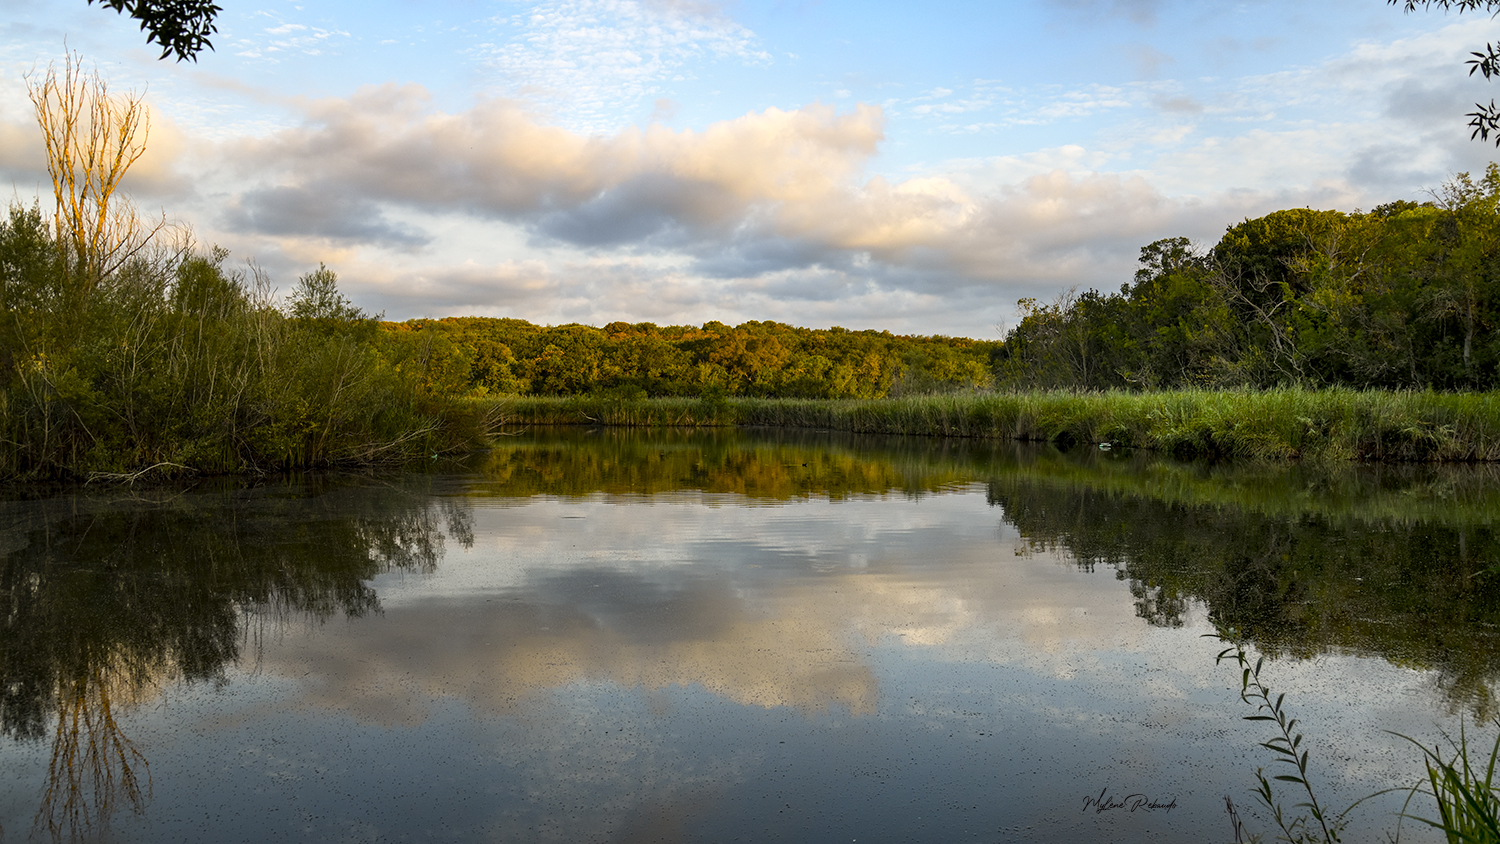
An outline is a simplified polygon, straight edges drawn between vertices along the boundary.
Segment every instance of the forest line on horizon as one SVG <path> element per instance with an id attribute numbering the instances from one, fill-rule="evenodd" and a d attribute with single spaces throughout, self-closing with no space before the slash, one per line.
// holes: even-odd
<path id="1" fill-rule="evenodd" d="M 612 401 L 657 398 L 749 399 L 866 400 L 994 391 L 1327 388 L 1480 391 L 1500 387 L 1500 164 L 1476 178 L 1457 173 L 1424 203 L 1397 200 L 1363 214 L 1291 208 L 1233 225 L 1205 252 L 1181 237 L 1158 240 L 1141 249 L 1140 271 L 1115 294 L 1066 292 L 1047 304 L 1023 298 L 1021 321 L 999 341 L 801 327 L 771 322 L 660 327 L 648 323 L 541 327 L 522 320 L 467 317 L 386 323 L 347 300 L 327 266 L 303 275 L 285 298 L 255 265 L 233 270 L 223 248 L 201 249 L 184 229 L 142 214 L 119 188 L 126 169 L 145 151 L 146 115 L 138 96 L 113 97 L 76 56 L 29 87 L 47 145 L 56 211 L 14 204 L 0 226 L 0 478 L 138 478 L 144 470 L 238 472 L 397 461 L 483 445 L 503 414 L 502 396 L 584 396 Z"/>
<path id="2" fill-rule="evenodd" d="M 1066 291 L 1050 302 L 1022 299 L 1020 321 L 1000 341 L 938 336 L 903 336 L 875 330 L 812 329 L 771 322 L 658 327 L 652 323 L 542 326 L 516 319 L 453 317 L 381 324 L 396 339 L 428 332 L 431 374 L 446 390 L 487 394 L 584 395 L 604 391 L 623 398 L 715 394 L 783 398 L 872 398 L 983 389 L 1149 389 L 1307 387 L 1311 388 L 1489 390 L 1500 382 L 1500 164 L 1492 164 L 1478 179 L 1459 173 L 1425 202 L 1394 201 L 1364 213 L 1286 209 L 1229 226 L 1220 242 L 1203 251 L 1182 237 L 1160 239 L 1142 248 L 1138 273 L 1116 293 Z"/>

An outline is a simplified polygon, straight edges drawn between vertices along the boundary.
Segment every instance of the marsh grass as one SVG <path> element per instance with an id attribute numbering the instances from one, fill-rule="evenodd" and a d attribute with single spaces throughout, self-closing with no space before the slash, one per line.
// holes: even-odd
<path id="1" fill-rule="evenodd" d="M 1407 814 L 1403 808 L 1402 816 L 1442 830 L 1449 844 L 1489 844 L 1500 841 L 1500 797 L 1496 793 L 1494 776 L 1500 757 L 1500 734 L 1496 738 L 1481 774 L 1471 764 L 1466 730 L 1461 724 L 1459 739 L 1444 735 L 1451 747 L 1452 755 L 1445 758 L 1440 745 L 1429 748 L 1408 736 L 1393 733 L 1417 746 L 1423 752 L 1427 778 L 1425 784 L 1413 787 L 1410 799 L 1420 793 L 1433 797 L 1438 813 L 1438 820 Z"/>
<path id="2" fill-rule="evenodd" d="M 1267 777 L 1264 768 L 1257 768 L 1255 796 L 1270 812 L 1280 832 L 1278 840 L 1299 844 L 1340 842 L 1349 814 L 1363 802 L 1391 791 L 1405 790 L 1410 792 L 1398 818 L 1416 821 L 1442 831 L 1448 844 L 1493 844 L 1500 841 L 1500 797 L 1497 793 L 1495 775 L 1500 762 L 1500 734 L 1496 738 L 1480 770 L 1471 761 L 1467 731 L 1461 723 L 1458 739 L 1443 734 L 1451 749 L 1446 754 L 1440 745 L 1430 748 L 1407 735 L 1391 732 L 1422 750 L 1426 778 L 1407 789 L 1386 789 L 1359 799 L 1335 814 L 1325 808 L 1309 776 L 1311 751 L 1304 746 L 1305 735 L 1297 729 L 1299 721 L 1288 714 L 1284 692 L 1276 695 L 1261 677 L 1264 655 L 1252 661 L 1235 629 L 1222 627 L 1204 637 L 1217 639 L 1229 646 L 1217 654 L 1215 664 L 1232 660 L 1240 670 L 1240 700 L 1255 707 L 1255 712 L 1243 720 L 1273 724 L 1273 738 L 1258 745 L 1271 753 L 1275 761 L 1291 767 L 1291 772 Z M 1439 813 L 1436 820 L 1407 812 L 1416 795 L 1431 796 Z M 1246 834 L 1231 798 L 1224 798 L 1236 841 L 1260 841 L 1260 835 Z M 1287 783 L 1307 798 L 1294 804 L 1289 813 L 1271 783 Z M 1392 841 L 1399 841 L 1401 829 L 1399 822 Z"/>
<path id="3" fill-rule="evenodd" d="M 671 427 L 738 425 L 839 430 L 857 433 L 1008 439 L 1049 442 L 1062 446 L 1105 443 L 1186 457 L 1387 461 L 1487 462 L 1500 460 L 1500 394 L 1326 390 L 1279 388 L 1268 390 L 1182 390 L 1139 393 L 1097 392 L 972 393 L 868 400 L 763 399 L 736 397 L 637 399 L 602 397 L 521 397 L 509 400 L 505 415 L 514 424 L 578 424 Z"/>

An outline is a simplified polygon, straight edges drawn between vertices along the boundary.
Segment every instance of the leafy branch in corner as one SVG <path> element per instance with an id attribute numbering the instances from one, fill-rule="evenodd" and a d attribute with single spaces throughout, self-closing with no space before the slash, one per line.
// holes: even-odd
<path id="1" fill-rule="evenodd" d="M 1406 13 L 1414 12 L 1418 6 L 1428 8 L 1435 6 L 1442 9 L 1460 12 L 1480 10 L 1492 11 L 1494 16 L 1500 16 L 1500 0 L 1388 0 L 1390 5 L 1400 5 Z M 1481 103 L 1475 103 L 1476 111 L 1464 115 L 1471 118 L 1469 125 L 1474 129 L 1470 138 L 1488 141 L 1492 131 L 1496 136 L 1496 145 L 1500 148 L 1500 109 L 1493 98 L 1487 106 Z M 1469 76 L 1480 71 L 1487 80 L 1500 75 L 1500 51 L 1495 43 L 1485 45 L 1484 52 L 1470 51 L 1475 58 L 1466 62 L 1470 67 Z"/>
<path id="2" fill-rule="evenodd" d="M 124 14 L 140 23 L 140 29 L 147 32 L 147 43 L 155 43 L 162 48 L 161 60 L 175 53 L 179 62 L 185 59 L 196 61 L 197 54 L 204 48 L 213 49 L 209 36 L 217 32 L 214 18 L 222 8 L 209 0 L 99 0 L 101 6 Z M 86 0 L 91 6 L 96 0 Z"/>

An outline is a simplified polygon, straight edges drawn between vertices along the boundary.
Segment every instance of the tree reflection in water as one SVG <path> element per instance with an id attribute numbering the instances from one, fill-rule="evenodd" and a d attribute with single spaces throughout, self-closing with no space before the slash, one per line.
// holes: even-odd
<path id="1" fill-rule="evenodd" d="M 107 828 L 112 813 L 124 806 L 139 814 L 151 794 L 147 760 L 120 728 L 119 714 L 154 697 L 170 682 L 223 681 L 226 669 L 270 630 L 295 618 L 357 617 L 380 610 L 379 599 L 367 581 L 386 570 L 433 571 L 444 553 L 444 534 L 467 546 L 473 542 L 470 516 L 457 499 L 434 496 L 431 477 L 409 475 L 386 480 L 315 477 L 289 485 L 145 496 L 82 492 L 49 500 L 0 504 L 0 550 L 7 550 L 0 573 L 0 599 L 6 608 L 0 633 L 0 731 L 10 738 L 52 742 L 46 783 L 33 828 L 58 840 L 92 838 Z"/>
<path id="2" fill-rule="evenodd" d="M 110 687 L 119 685 L 119 675 L 104 666 L 92 666 L 84 676 L 68 678 L 57 691 L 54 735 L 45 788 L 35 821 L 35 828 L 46 828 L 54 840 L 83 838 L 107 827 L 111 814 L 122 804 L 141 815 L 150 796 L 150 778 L 147 760 L 118 726 L 112 701 L 118 699 Z M 124 695 L 126 705 L 135 702 L 136 695 Z M 145 774 L 144 794 L 140 775 Z"/>
<path id="3" fill-rule="evenodd" d="M 732 431 L 686 433 L 572 429 L 520 437 L 476 459 L 468 494 L 505 497 L 651 494 L 686 489 L 780 501 L 811 495 L 839 498 L 892 492 L 917 497 L 977 482 L 987 483 L 989 500 L 1032 548 L 1062 550 L 1087 571 L 1109 566 L 1128 583 L 1138 616 L 1152 626 L 1179 627 L 1194 606 L 1203 606 L 1212 620 L 1242 631 L 1264 654 L 1304 659 L 1337 650 L 1382 658 L 1429 672 L 1451 707 L 1485 718 L 1499 709 L 1492 685 L 1500 667 L 1500 491 L 1500 466 L 1462 466 L 1179 462 L 1148 454 L 1103 453 L 1089 448 L 1065 454 L 1051 447 L 992 441 L 860 436 L 803 431 L 760 434 Z"/>
<path id="4" fill-rule="evenodd" d="M 1211 621 L 1238 630 L 1266 656 L 1308 659 L 1332 652 L 1377 656 L 1396 664 L 1427 671 L 1454 713 L 1465 709 L 1482 721 L 1497 712 L 1494 680 L 1500 673 L 1500 536 L 1490 524 L 1497 479 L 1489 476 L 1490 496 L 1452 508 L 1447 518 L 1406 518 L 1376 509 L 1360 513 L 1310 505 L 1291 513 L 1178 495 L 1170 499 L 1114 485 L 1061 482 L 1037 473 L 1013 472 L 990 482 L 989 497 L 1032 547 L 1064 550 L 1082 568 L 1112 567 L 1130 586 L 1138 616 L 1153 626 L 1180 627 L 1191 606 L 1204 606 Z M 1296 500 L 1304 491 L 1288 473 L 1285 499 Z M 1432 468 L 1413 474 L 1413 484 L 1425 486 Z"/>
<path id="5" fill-rule="evenodd" d="M 1334 651 L 1357 653 L 1432 672 L 1433 681 L 1452 708 L 1487 717 L 1498 709 L 1492 683 L 1500 671 L 1500 531 L 1500 466 L 1208 463 L 1080 449 L 1071 453 L 1024 444 L 920 438 L 860 437 L 822 432 L 737 432 L 681 433 L 575 429 L 520 437 L 475 460 L 469 495 L 509 497 L 650 494 L 685 489 L 780 501 L 811 495 L 839 498 L 896 492 L 915 497 L 984 481 L 990 501 L 1033 549 L 1062 550 L 1086 570 L 1109 566 L 1128 583 L 1138 616 L 1152 626 L 1179 627 L 1195 605 L 1205 607 L 1211 620 L 1240 629 L 1265 654 L 1303 659 Z"/>
<path id="6" fill-rule="evenodd" d="M 1500 673 L 1500 536 L 1500 478 L 1493 469 L 1213 466 L 992 443 L 812 434 L 572 431 L 514 437 L 449 477 L 309 478 L 288 484 L 140 496 L 85 491 L 46 500 L 0 502 L 0 729 L 10 738 L 53 744 L 35 830 L 59 840 L 98 837 L 121 807 L 140 813 L 151 796 L 147 760 L 120 728 L 121 714 L 177 682 L 223 682 L 229 666 L 256 655 L 261 641 L 292 621 L 355 617 L 381 612 L 371 579 L 387 571 L 432 572 L 443 556 L 445 541 L 475 542 L 467 502 L 484 498 L 646 497 L 683 490 L 768 502 L 897 494 L 915 498 L 984 483 L 997 513 L 1033 547 L 1063 549 L 1082 568 L 1110 567 L 1126 582 L 1142 623 L 1173 628 L 1197 611 L 1242 630 L 1267 654 L 1304 658 L 1332 651 L 1358 653 L 1429 671 L 1453 707 L 1485 715 L 1497 708 L 1490 684 Z M 511 606 L 502 622 L 532 632 L 547 626 Z M 513 652 L 531 646 L 511 638 Z"/>

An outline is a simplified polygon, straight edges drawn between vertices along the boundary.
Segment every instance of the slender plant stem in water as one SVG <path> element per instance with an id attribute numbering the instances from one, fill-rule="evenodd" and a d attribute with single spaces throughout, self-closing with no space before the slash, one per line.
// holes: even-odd
<path id="1" fill-rule="evenodd" d="M 1272 752 L 1278 761 L 1292 766 L 1295 772 L 1267 777 L 1263 768 L 1258 768 L 1256 796 L 1271 812 L 1281 833 L 1278 840 L 1300 844 L 1339 842 L 1350 812 L 1369 797 L 1362 798 L 1336 814 L 1331 814 L 1318 798 L 1309 775 L 1310 751 L 1303 747 L 1304 734 L 1297 731 L 1298 720 L 1290 717 L 1285 706 L 1285 692 L 1277 694 L 1260 678 L 1265 656 L 1259 656 L 1252 662 L 1243 642 L 1230 627 L 1204 636 L 1217 639 L 1230 645 L 1216 656 L 1216 664 L 1232 659 L 1241 670 L 1241 701 L 1255 706 L 1255 714 L 1243 716 L 1244 720 L 1274 723 L 1276 735 L 1259 745 Z M 1273 788 L 1272 781 L 1285 782 L 1300 786 L 1307 799 L 1292 806 L 1307 811 L 1289 818 Z M 1226 799 L 1226 805 L 1235 826 L 1236 840 L 1240 840 L 1242 829 L 1232 804 Z"/>

